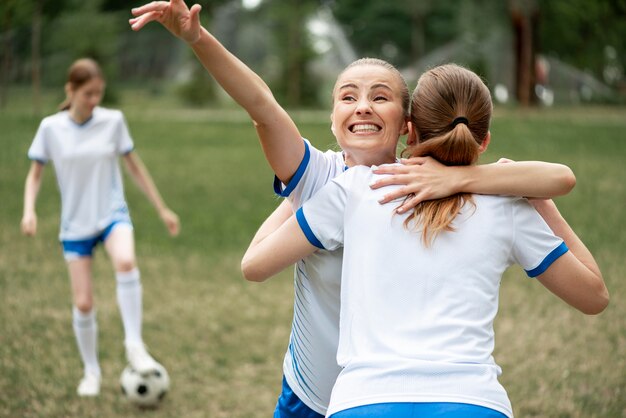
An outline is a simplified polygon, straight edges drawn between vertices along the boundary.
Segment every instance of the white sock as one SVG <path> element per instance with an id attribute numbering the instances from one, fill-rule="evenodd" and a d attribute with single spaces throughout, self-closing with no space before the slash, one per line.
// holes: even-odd
<path id="1" fill-rule="evenodd" d="M 89 372 L 101 376 L 101 371 L 98 361 L 97 348 L 97 326 L 95 310 L 92 309 L 89 313 L 84 313 L 74 306 L 73 309 L 73 327 L 79 351 L 85 367 L 85 373 Z"/>
<path id="2" fill-rule="evenodd" d="M 139 270 L 136 268 L 127 272 L 116 272 L 117 290 L 117 298 L 125 333 L 125 346 L 132 345 L 142 344 L 141 330 L 142 322 L 142 289 Z"/>

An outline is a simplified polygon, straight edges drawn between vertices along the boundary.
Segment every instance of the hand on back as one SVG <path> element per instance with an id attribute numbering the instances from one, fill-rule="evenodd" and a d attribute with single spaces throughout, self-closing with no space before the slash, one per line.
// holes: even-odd
<path id="1" fill-rule="evenodd" d="M 370 186 L 374 189 L 390 185 L 403 185 L 384 196 L 380 203 L 384 204 L 399 198 L 408 197 L 397 210 L 398 213 L 405 212 L 413 208 L 423 201 L 447 197 L 458 192 L 454 168 L 445 166 L 431 157 L 416 157 L 401 160 L 401 165 L 394 165 L 388 164 L 379 166 L 372 171 L 377 174 L 387 174 Z"/>

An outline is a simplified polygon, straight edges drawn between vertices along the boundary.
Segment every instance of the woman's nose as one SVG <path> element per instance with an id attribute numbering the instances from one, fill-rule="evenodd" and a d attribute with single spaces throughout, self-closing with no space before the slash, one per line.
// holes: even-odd
<path id="1" fill-rule="evenodd" d="M 362 99 L 358 101 L 356 109 L 356 113 L 359 114 L 370 114 L 371 112 L 371 105 L 369 100 L 366 99 Z"/>

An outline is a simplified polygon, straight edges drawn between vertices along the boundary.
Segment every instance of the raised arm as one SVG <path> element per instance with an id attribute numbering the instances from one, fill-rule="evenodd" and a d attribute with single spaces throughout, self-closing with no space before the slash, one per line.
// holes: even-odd
<path id="1" fill-rule="evenodd" d="M 247 280 L 260 282 L 276 274 L 310 254 L 318 249 L 309 242 L 293 215 L 279 226 L 275 231 L 266 235 L 273 227 L 271 219 L 278 220 L 286 213 L 285 208 L 281 205 L 264 224 L 268 228 L 262 233 L 262 226 L 244 255 L 241 264 L 242 273 Z"/>
<path id="2" fill-rule="evenodd" d="M 254 122 L 266 157 L 275 174 L 283 183 L 287 184 L 297 169 L 304 155 L 304 144 L 295 123 L 275 99 L 270 89 L 260 77 L 219 43 L 217 39 L 201 26 L 199 18 L 201 7 L 196 4 L 189 9 L 183 0 L 171 0 L 170 2 L 156 1 L 132 10 L 135 17 L 129 21 L 133 30 L 137 31 L 151 21 L 156 21 L 160 23 L 173 34 L 187 43 L 205 68 L 231 97 L 246 110 Z"/>
<path id="3" fill-rule="evenodd" d="M 35 236 L 37 229 L 36 200 L 40 189 L 44 165 L 36 161 L 32 161 L 25 183 L 24 199 L 23 216 L 21 222 L 21 229 L 24 234 L 28 236 Z"/>
<path id="4" fill-rule="evenodd" d="M 514 162 L 506 159 L 507 164 L 497 163 L 482 165 L 448 167 L 429 157 L 416 157 L 402 160 L 403 165 L 386 165 L 378 167 L 375 172 L 381 174 L 389 174 L 376 182 L 372 187 L 377 188 L 392 184 L 399 184 L 404 186 L 385 196 L 381 203 L 386 203 L 409 194 L 414 194 L 398 208 L 398 213 L 414 208 L 420 201 L 442 198 L 461 192 L 467 192 L 481 194 L 504 195 L 545 198 L 555 197 L 569 193 L 577 181 L 570 168 L 561 164 L 533 161 Z"/>
<path id="5" fill-rule="evenodd" d="M 555 234 L 564 240 L 570 250 L 560 257 L 542 274 L 536 278 L 553 293 L 575 308 L 586 314 L 597 314 L 601 312 L 607 307 L 609 300 L 609 294 L 604 282 L 600 269 L 591 253 L 562 216 L 552 200 L 534 200 L 530 202 L 543 218 Z"/>
<path id="6" fill-rule="evenodd" d="M 153 180 L 143 162 L 135 152 L 132 151 L 124 156 L 124 161 L 130 175 L 158 212 L 159 216 L 167 228 L 171 236 L 178 235 L 180 226 L 178 216 L 166 206 Z"/>

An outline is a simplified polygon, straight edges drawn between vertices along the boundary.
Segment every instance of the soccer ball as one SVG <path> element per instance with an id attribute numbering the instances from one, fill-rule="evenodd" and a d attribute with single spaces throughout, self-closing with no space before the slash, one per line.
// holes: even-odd
<path id="1" fill-rule="evenodd" d="M 129 365 L 123 371 L 120 378 L 120 383 L 122 392 L 129 401 L 141 407 L 156 407 L 168 392 L 170 383 L 169 376 L 165 368 L 159 364 L 157 370 L 144 375 L 140 374 Z"/>

